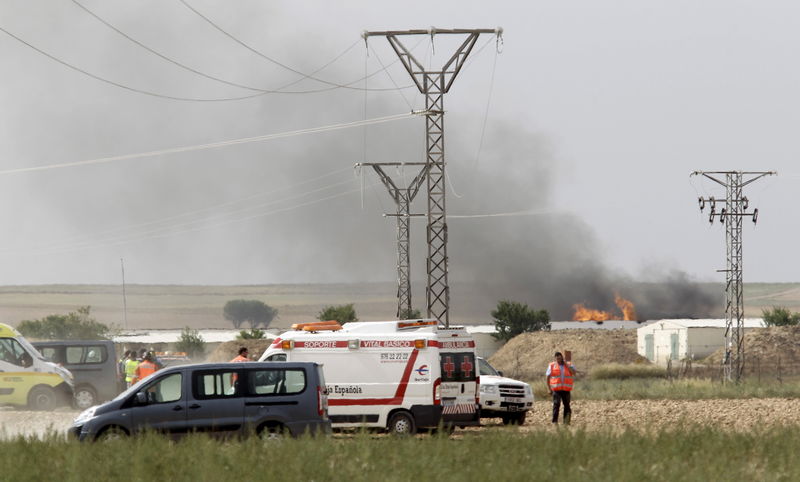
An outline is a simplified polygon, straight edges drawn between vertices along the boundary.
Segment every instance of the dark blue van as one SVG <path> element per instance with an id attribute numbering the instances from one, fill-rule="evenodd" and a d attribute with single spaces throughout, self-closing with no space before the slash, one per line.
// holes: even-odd
<path id="1" fill-rule="evenodd" d="M 87 409 L 75 419 L 70 433 L 82 440 L 111 439 L 129 436 L 145 431 L 156 431 L 172 437 L 178 437 L 189 432 L 201 432 L 216 436 L 241 436 L 253 434 L 265 438 L 276 438 L 286 435 L 297 436 L 306 433 L 330 433 L 331 427 L 328 415 L 328 403 L 322 366 L 311 362 L 244 362 L 238 363 L 195 364 L 170 367 L 158 371 L 137 383 L 110 402 Z"/>
<path id="2" fill-rule="evenodd" d="M 45 359 L 61 365 L 69 370 L 74 376 L 74 405 L 80 409 L 86 409 L 100 402 L 113 399 L 119 392 L 119 377 L 115 349 L 113 342 L 109 340 L 100 340 L 78 341 L 70 340 L 68 341 L 36 341 L 32 343 Z"/>

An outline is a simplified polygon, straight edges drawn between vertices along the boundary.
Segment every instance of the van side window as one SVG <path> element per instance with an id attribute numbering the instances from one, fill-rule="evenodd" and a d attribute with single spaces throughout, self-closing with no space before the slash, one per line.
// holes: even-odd
<path id="1" fill-rule="evenodd" d="M 265 361 L 285 362 L 287 358 L 286 354 L 284 353 L 280 353 L 278 354 L 274 354 L 268 357 Z"/>
<path id="2" fill-rule="evenodd" d="M 181 373 L 176 373 L 167 376 L 156 381 L 143 389 L 147 396 L 148 403 L 166 403 L 179 401 L 182 397 L 182 377 Z"/>
<path id="3" fill-rule="evenodd" d="M 4 361 L 19 366 L 24 366 L 26 357 L 28 357 L 27 353 L 21 345 L 14 338 L 2 338 L 0 341 L 0 361 Z"/>
<path id="4" fill-rule="evenodd" d="M 87 346 L 66 346 L 66 364 L 94 364 L 103 363 L 107 358 L 106 347 L 98 345 L 94 346 L 91 345 Z"/>
<path id="5" fill-rule="evenodd" d="M 303 369 L 298 368 L 296 369 L 274 369 L 252 370 L 247 370 L 248 392 L 249 395 L 282 395 L 297 394 L 303 392 L 306 387 L 306 375 Z"/>
<path id="6" fill-rule="evenodd" d="M 193 373 L 193 394 L 196 399 L 201 399 L 224 398 L 236 395 L 236 387 L 238 383 L 238 373 L 234 370 L 217 370 L 213 371 L 197 371 Z"/>
<path id="7" fill-rule="evenodd" d="M 58 356 L 58 351 L 56 347 L 44 347 L 39 349 L 40 352 L 44 358 L 48 361 L 56 363 L 62 363 Z"/>

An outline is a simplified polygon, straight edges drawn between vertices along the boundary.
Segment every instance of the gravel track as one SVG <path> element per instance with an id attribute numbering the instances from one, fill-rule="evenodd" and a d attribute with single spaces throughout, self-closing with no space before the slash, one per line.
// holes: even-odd
<path id="1" fill-rule="evenodd" d="M 771 398 L 767 399 L 718 400 L 665 400 L 573 401 L 572 428 L 591 431 L 604 430 L 620 431 L 628 428 L 645 431 L 696 426 L 712 427 L 735 431 L 747 431 L 772 425 L 792 425 L 800 427 L 800 400 Z M 12 438 L 20 435 L 41 437 L 50 431 L 64 435 L 79 412 L 70 410 L 42 412 L 0 409 L 0 439 Z M 520 430 L 525 432 L 554 429 L 550 420 L 552 404 L 548 401 L 537 401 Z M 502 426 L 500 419 L 483 419 L 483 425 L 490 428 Z M 482 430 L 482 428 L 468 428 L 469 432 Z"/>

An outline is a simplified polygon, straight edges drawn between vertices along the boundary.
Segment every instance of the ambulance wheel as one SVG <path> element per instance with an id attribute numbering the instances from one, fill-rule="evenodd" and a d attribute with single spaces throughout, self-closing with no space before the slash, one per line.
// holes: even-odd
<path id="1" fill-rule="evenodd" d="M 407 435 L 412 435 L 416 433 L 416 428 L 413 416 L 409 412 L 403 411 L 398 411 L 391 416 L 387 425 L 387 430 L 390 434 L 406 436 Z"/>
<path id="2" fill-rule="evenodd" d="M 57 404 L 56 395 L 52 388 L 45 386 L 37 386 L 30 391 L 28 397 L 28 405 L 32 410 L 45 411 L 51 411 L 55 409 Z"/>
<path id="3" fill-rule="evenodd" d="M 74 401 L 76 408 L 84 410 L 93 406 L 97 404 L 97 396 L 95 391 L 92 387 L 88 386 L 83 386 L 76 389 L 74 396 Z"/>

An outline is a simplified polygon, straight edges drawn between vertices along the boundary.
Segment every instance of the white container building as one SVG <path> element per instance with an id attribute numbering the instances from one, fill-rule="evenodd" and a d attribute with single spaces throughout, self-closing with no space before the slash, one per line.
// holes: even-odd
<path id="1" fill-rule="evenodd" d="M 673 363 L 679 360 L 688 359 L 696 360 L 704 358 L 725 345 L 725 333 L 726 319 L 666 319 L 653 321 L 637 329 L 637 350 L 640 355 L 645 357 L 652 362 L 661 365 L 666 365 L 670 359 Z M 743 319 L 745 331 L 766 326 L 761 318 Z"/>

